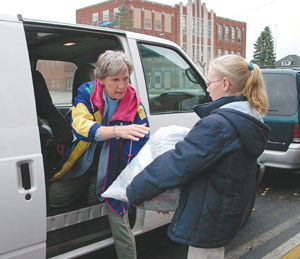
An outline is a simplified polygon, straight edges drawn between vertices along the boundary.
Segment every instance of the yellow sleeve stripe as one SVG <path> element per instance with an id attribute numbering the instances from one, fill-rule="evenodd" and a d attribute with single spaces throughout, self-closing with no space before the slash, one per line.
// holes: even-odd
<path id="1" fill-rule="evenodd" d="M 141 120 L 145 119 L 146 117 L 146 115 L 143 107 L 140 105 L 138 108 L 138 113 Z"/>
<path id="2" fill-rule="evenodd" d="M 102 117 L 100 112 L 98 109 L 98 111 L 94 113 L 95 120 L 99 123 L 101 124 L 102 122 Z"/>
<path id="3" fill-rule="evenodd" d="M 60 171 L 55 174 L 51 180 L 56 180 L 63 176 L 74 164 L 77 160 L 84 152 L 89 146 L 91 143 L 83 141 L 79 141 L 67 160 L 64 164 Z"/>
<path id="4" fill-rule="evenodd" d="M 96 123 L 92 114 L 90 114 L 90 113 L 85 105 L 81 103 L 78 103 L 75 108 L 74 106 L 72 109 L 72 117 L 73 121 L 72 122 L 72 126 L 78 134 L 79 134 L 85 137 L 88 137 L 90 128 Z"/>

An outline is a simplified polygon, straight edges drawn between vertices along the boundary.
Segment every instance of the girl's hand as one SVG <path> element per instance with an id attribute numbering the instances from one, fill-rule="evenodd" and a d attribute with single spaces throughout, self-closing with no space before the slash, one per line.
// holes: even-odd
<path id="1" fill-rule="evenodd" d="M 135 205 L 131 204 L 128 200 L 126 202 L 130 205 L 136 207 L 144 207 L 144 205 L 143 204 Z"/>
<path id="2" fill-rule="evenodd" d="M 167 211 L 163 211 L 157 210 L 159 211 L 155 211 L 159 214 L 162 213 L 164 215 L 169 215 L 169 212 Z"/>

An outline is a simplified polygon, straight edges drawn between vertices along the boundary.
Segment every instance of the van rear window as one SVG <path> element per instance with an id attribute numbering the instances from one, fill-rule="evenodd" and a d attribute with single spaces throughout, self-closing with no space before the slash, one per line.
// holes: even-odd
<path id="1" fill-rule="evenodd" d="M 297 110 L 297 97 L 296 80 L 294 76 L 289 74 L 264 73 L 263 76 L 266 88 L 269 101 L 269 108 L 268 115 L 277 115 L 286 116 L 295 114 Z"/>

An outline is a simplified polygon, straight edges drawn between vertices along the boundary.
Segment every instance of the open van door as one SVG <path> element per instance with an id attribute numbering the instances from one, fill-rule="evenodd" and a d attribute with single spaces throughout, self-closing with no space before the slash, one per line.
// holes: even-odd
<path id="1" fill-rule="evenodd" d="M 2 61 L 0 65 L 0 119 L 0 203 L 1 209 L 0 232 L 0 257 L 9 258 L 46 258 L 46 204 L 44 172 L 38 130 L 33 88 L 27 46 L 22 22 L 18 21 L 17 17 L 12 17 L 0 16 L 0 21 L 1 31 L 0 54 Z"/>

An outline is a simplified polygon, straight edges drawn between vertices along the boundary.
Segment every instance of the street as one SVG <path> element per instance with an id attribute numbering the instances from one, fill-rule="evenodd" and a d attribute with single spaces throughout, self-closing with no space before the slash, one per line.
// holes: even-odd
<path id="1" fill-rule="evenodd" d="M 233 258 L 272 259 L 281 258 L 300 243 L 300 212 L 300 175 L 292 175 L 273 171 L 265 176 L 257 191 L 256 201 L 253 212 L 248 221 L 238 234 L 234 240 L 226 247 L 225 259 Z M 166 227 L 150 232 L 136 238 L 138 254 L 138 259 L 186 259 L 187 247 L 170 241 L 166 235 Z M 105 258 L 114 259 L 116 256 L 113 247 L 109 247 L 96 254 L 82 257 L 83 258 Z M 289 258 L 299 258 L 297 257 L 286 257 Z"/>

